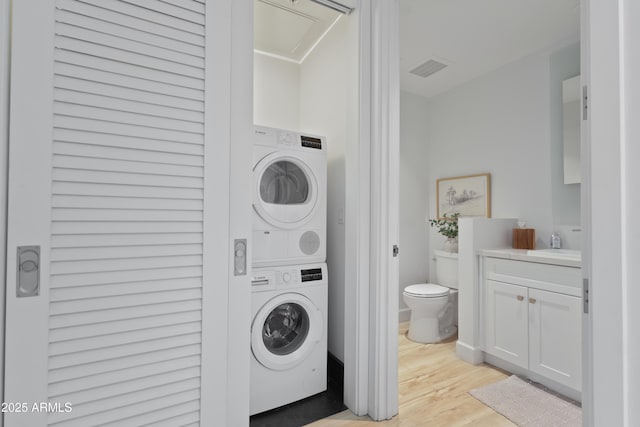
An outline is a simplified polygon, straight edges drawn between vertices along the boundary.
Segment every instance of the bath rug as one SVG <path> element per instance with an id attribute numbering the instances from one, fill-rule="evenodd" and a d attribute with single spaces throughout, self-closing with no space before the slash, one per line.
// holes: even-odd
<path id="1" fill-rule="evenodd" d="M 512 375 L 508 378 L 498 382 L 469 391 L 469 394 L 519 426 L 524 427 L 582 427 L 582 411 L 580 407 L 568 401 L 554 395 L 542 389 L 530 384 L 516 376 Z"/>

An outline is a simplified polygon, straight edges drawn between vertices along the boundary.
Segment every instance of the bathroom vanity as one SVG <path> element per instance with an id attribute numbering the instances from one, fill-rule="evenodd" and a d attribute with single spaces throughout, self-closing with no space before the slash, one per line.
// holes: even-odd
<path id="1" fill-rule="evenodd" d="M 569 251 L 533 251 L 509 249 L 479 250 L 479 327 L 481 348 L 487 362 L 514 373 L 530 378 L 574 399 L 580 400 L 582 369 L 582 279 L 579 252 L 575 256 Z"/>

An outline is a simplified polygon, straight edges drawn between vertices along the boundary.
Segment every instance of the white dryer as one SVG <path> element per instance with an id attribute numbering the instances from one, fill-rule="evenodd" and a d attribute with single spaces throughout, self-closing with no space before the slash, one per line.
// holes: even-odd
<path id="1" fill-rule="evenodd" d="M 326 264 L 310 264 L 312 265 L 275 267 L 253 270 L 252 285 L 251 365 L 250 410 L 251 415 L 282 406 L 327 390 L 327 316 L 328 294 Z"/>
<path id="2" fill-rule="evenodd" d="M 315 263 L 326 261 L 327 181 L 327 151 L 325 138 L 284 130 L 255 126 L 253 152 L 253 175 L 254 185 L 253 208 L 253 267 Z"/>

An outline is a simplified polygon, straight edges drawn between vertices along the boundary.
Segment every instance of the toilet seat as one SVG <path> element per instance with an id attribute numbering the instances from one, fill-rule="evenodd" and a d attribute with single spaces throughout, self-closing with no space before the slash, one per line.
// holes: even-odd
<path id="1" fill-rule="evenodd" d="M 449 294 L 450 289 L 446 287 L 435 284 L 428 283 L 424 284 L 416 284 L 405 287 L 404 293 L 409 296 L 421 298 L 434 298 L 446 296 Z"/>

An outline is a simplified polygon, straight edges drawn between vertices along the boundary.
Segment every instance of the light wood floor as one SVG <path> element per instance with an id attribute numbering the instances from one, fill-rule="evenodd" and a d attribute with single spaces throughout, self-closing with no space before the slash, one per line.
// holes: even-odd
<path id="1" fill-rule="evenodd" d="M 450 427 L 458 426 L 491 427 L 516 426 L 516 425 L 466 393 L 475 388 L 496 382 L 510 375 L 487 365 L 475 366 L 462 361 L 455 356 L 455 339 L 439 344 L 420 344 L 410 341 L 406 337 L 407 323 L 402 323 L 400 327 L 399 346 L 399 415 L 390 420 L 382 422 L 374 422 L 368 417 L 357 417 L 347 410 L 309 425 L 315 427 L 398 427 L 437 426 Z"/>

